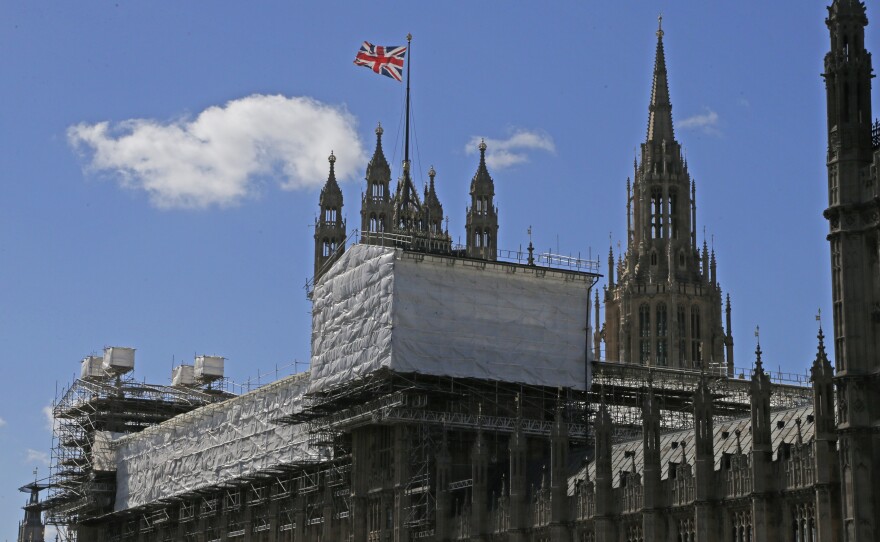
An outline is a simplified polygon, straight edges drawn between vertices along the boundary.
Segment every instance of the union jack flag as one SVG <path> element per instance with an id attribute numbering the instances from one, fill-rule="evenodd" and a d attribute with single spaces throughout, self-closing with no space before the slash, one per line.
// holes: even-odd
<path id="1" fill-rule="evenodd" d="M 408 47 L 402 46 L 376 46 L 365 41 L 361 47 L 354 61 L 354 64 L 367 67 L 376 73 L 401 81 L 405 54 Z"/>

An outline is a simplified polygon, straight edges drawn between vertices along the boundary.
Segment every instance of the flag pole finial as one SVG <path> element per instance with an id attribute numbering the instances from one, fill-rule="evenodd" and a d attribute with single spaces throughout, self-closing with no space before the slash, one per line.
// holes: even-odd
<path id="1" fill-rule="evenodd" d="M 407 41 L 407 42 L 411 42 L 412 38 L 412 34 L 410 33 L 408 33 L 406 37 Z"/>

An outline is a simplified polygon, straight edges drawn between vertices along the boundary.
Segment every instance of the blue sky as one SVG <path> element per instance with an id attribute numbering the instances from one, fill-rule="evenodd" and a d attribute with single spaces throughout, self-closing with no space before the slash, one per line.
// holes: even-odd
<path id="1" fill-rule="evenodd" d="M 421 185 L 431 164 L 437 171 L 437 188 L 455 238 L 462 235 L 468 184 L 477 167 L 474 137 L 485 137 L 497 153 L 489 169 L 495 179 L 503 249 L 525 245 L 530 224 L 538 249 L 605 257 L 610 243 L 625 239 L 625 184 L 637 145 L 644 140 L 658 12 L 662 11 L 674 120 L 697 185 L 698 224 L 714 237 L 720 285 L 732 296 L 736 365 L 749 365 L 754 357 L 754 326 L 760 325 L 765 362 L 771 369 L 804 373 L 815 354 L 816 309 L 830 315 L 829 265 L 825 233 L 825 113 L 822 59 L 827 47 L 824 1 L 715 3 L 681 0 L 674 2 L 561 2 L 542 7 L 524 2 L 297 3 L 287 2 L 3 2 L 0 7 L 0 335 L 4 373 L 0 395 L 0 537 L 14 539 L 25 496 L 16 492 L 36 465 L 44 475 L 51 440 L 44 412 L 59 387 L 70 381 L 84 356 L 113 344 L 137 347 L 137 376 L 167 383 L 172 364 L 201 353 L 226 355 L 229 376 L 238 381 L 309 356 L 310 309 L 302 287 L 312 270 L 312 224 L 331 149 L 337 154 L 350 230 L 356 227 L 365 160 L 373 151 L 375 123 L 383 122 L 385 150 L 397 176 L 400 157 L 403 85 L 351 64 L 361 41 L 395 45 L 411 31 L 416 181 Z M 869 26 L 867 47 L 880 52 L 880 33 Z"/>

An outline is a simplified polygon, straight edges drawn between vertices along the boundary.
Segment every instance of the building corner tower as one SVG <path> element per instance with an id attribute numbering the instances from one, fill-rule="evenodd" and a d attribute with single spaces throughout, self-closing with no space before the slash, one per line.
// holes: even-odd
<path id="1" fill-rule="evenodd" d="M 733 351 L 730 329 L 725 333 L 722 327 L 722 293 L 716 277 L 714 249 L 711 254 L 704 240 L 701 254 L 697 245 L 696 228 L 695 184 L 691 180 L 681 148 L 674 135 L 663 42 L 663 31 L 661 25 L 657 32 L 657 44 L 646 141 L 641 146 L 640 159 L 636 161 L 632 188 L 627 180 L 627 248 L 622 260 L 618 260 L 616 284 L 613 251 L 609 256 L 609 283 L 605 292 L 605 326 L 606 360 L 690 369 L 715 369 L 732 375 L 731 358 L 725 364 L 725 350 Z"/>
<path id="2" fill-rule="evenodd" d="M 877 540 L 880 511 L 877 495 L 880 491 L 880 404 L 876 389 L 880 381 L 880 246 L 878 239 L 880 220 L 877 166 L 880 161 L 880 129 L 872 123 L 871 104 L 872 57 L 864 45 L 865 28 L 868 23 L 865 5 L 858 0 L 835 0 L 830 7 L 826 22 L 830 35 L 830 51 L 825 55 L 823 76 L 826 84 L 828 144 L 828 207 L 823 214 L 829 222 L 836 376 L 841 493 L 844 541 Z"/>
<path id="3" fill-rule="evenodd" d="M 346 231 L 346 224 L 342 217 L 343 198 L 341 190 L 335 178 L 334 166 L 336 159 L 332 151 L 329 157 L 330 169 L 327 181 L 321 191 L 319 201 L 320 214 L 315 223 L 315 230 L 314 279 L 317 280 L 327 264 L 340 252 L 345 249 Z"/>
<path id="4" fill-rule="evenodd" d="M 494 204 L 494 182 L 487 169 L 485 155 L 487 147 L 485 141 L 479 143 L 480 159 L 478 169 L 471 182 L 470 189 L 471 205 L 467 208 L 466 219 L 466 252 L 468 257 L 489 260 L 497 260 L 497 243 L 498 221 L 497 209 Z"/>

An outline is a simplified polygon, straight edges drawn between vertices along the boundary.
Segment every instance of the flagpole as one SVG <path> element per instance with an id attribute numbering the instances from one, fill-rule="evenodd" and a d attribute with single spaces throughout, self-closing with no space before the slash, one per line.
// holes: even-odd
<path id="1" fill-rule="evenodd" d="M 405 122 L 405 146 L 404 169 L 404 174 L 405 178 L 409 179 L 410 175 L 409 171 L 410 167 L 409 152 L 410 126 L 410 68 L 412 59 L 411 56 L 411 44 L 412 36 L 409 32 L 406 37 L 407 41 L 407 53 L 409 57 L 407 61 L 407 74 L 406 97 L 405 113 L 406 117 Z"/>

